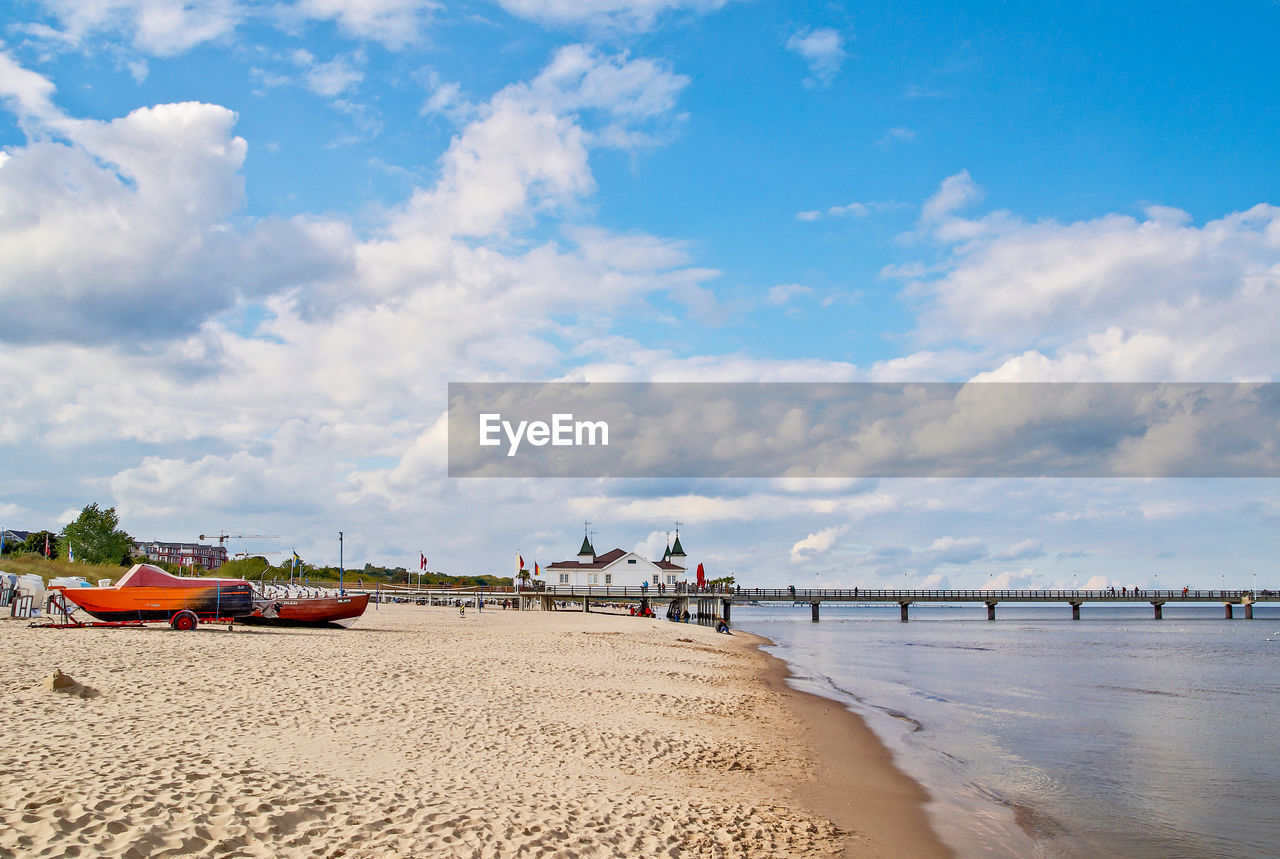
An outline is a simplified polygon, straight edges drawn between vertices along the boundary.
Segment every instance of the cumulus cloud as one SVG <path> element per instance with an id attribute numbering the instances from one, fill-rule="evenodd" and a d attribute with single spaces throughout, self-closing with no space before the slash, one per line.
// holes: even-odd
<path id="1" fill-rule="evenodd" d="M 224 37 L 233 32 L 245 14 L 245 8 L 236 0 L 211 0 L 195 3 L 182 0 L 53 0 L 39 0 L 40 4 L 63 25 L 62 38 L 74 43 L 94 34 L 123 35 L 139 50 L 158 56 L 171 56 L 187 50 L 196 45 Z"/>
<path id="2" fill-rule="evenodd" d="M 1270 379 L 1277 374 L 1270 331 L 1280 320 L 1280 207 L 1262 204 L 1195 225 L 1184 212 L 1166 207 L 1148 207 L 1144 217 L 1114 214 L 1068 223 L 1053 221 L 1026 222 L 1003 211 L 966 219 L 955 214 L 981 197 L 981 190 L 966 171 L 947 178 L 921 211 L 948 256 L 943 264 L 900 270 L 910 281 L 907 292 L 920 303 L 920 338 L 926 343 L 968 342 L 983 350 L 991 368 L 977 377 L 984 380 L 1013 381 Z"/>
<path id="3" fill-rule="evenodd" d="M 306 86 L 317 94 L 326 97 L 335 97 L 358 87 L 365 75 L 361 67 L 364 62 L 364 55 L 357 52 L 350 55 L 339 55 L 326 62 L 313 65 L 305 71 Z"/>
<path id="4" fill-rule="evenodd" d="M 805 86 L 827 86 L 831 84 L 838 73 L 847 56 L 843 46 L 843 36 L 837 31 L 830 28 L 807 28 L 790 35 L 786 43 L 786 48 L 804 58 L 809 65 L 810 77 L 805 80 Z"/>
<path id="5" fill-rule="evenodd" d="M 350 36 L 379 42 L 391 49 L 400 49 L 418 40 L 424 25 L 432 14 L 443 8 L 443 4 L 434 0 L 300 0 L 296 5 L 297 12 L 311 19 L 335 21 L 343 32 Z"/>
<path id="6" fill-rule="evenodd" d="M 838 539 L 849 530 L 849 525 L 841 525 L 811 533 L 804 538 L 794 543 L 790 551 L 790 557 L 793 564 L 816 560 L 828 554 L 832 549 Z"/>
<path id="7" fill-rule="evenodd" d="M 5 212 L 6 227 L 0 237 L 0 335 L 11 340 L 182 336 L 237 299 L 314 273 L 336 262 L 316 241 L 320 232 L 303 219 L 264 221 L 243 230 L 230 220 L 243 203 L 242 166 L 248 144 L 232 132 L 237 115 L 218 105 L 184 103 L 142 108 L 112 121 L 75 120 L 56 113 L 35 128 L 55 133 L 11 150 L 0 171 L 0 210 Z M 272 274 L 278 282 L 263 283 Z"/>
<path id="8" fill-rule="evenodd" d="M 665 14 L 682 11 L 697 13 L 711 12 L 724 6 L 730 0 L 498 0 L 499 4 L 512 15 L 555 26 L 593 26 L 624 30 L 648 30 Z"/>
<path id="9" fill-rule="evenodd" d="M 810 287 L 798 284 L 779 284 L 770 288 L 767 299 L 770 304 L 777 305 L 783 305 L 798 297 L 813 294 L 814 290 Z"/>
<path id="10" fill-rule="evenodd" d="M 435 187 L 419 191 L 403 208 L 395 230 L 431 230 L 473 236 L 506 231 L 541 212 L 562 210 L 596 189 L 587 158 L 592 145 L 635 144 L 640 124 L 671 112 L 675 97 L 689 81 L 655 61 L 607 55 L 577 44 L 558 50 L 546 68 L 530 82 L 514 84 L 497 93 L 459 134 L 441 160 L 441 178 Z M 580 112 L 599 112 L 608 118 L 590 128 L 576 116 Z"/>
<path id="11" fill-rule="evenodd" d="M 1005 590 L 1026 590 L 1031 588 L 1034 581 L 1034 570 L 1027 568 L 1017 572 L 1005 572 L 992 576 L 981 586 L 980 590 L 992 591 Z"/>
<path id="12" fill-rule="evenodd" d="M 61 112 L 53 105 L 52 98 L 56 88 L 52 82 L 43 76 L 18 64 L 8 52 L 0 51 L 0 103 L 22 120 L 43 123 L 55 121 L 61 117 Z"/>
<path id="13" fill-rule="evenodd" d="M 983 194 L 982 190 L 972 178 L 966 169 L 943 180 L 935 194 L 925 201 L 921 210 L 921 219 L 926 222 L 936 222 L 958 210 L 982 198 Z"/>
<path id="14" fill-rule="evenodd" d="M 995 553 L 991 557 L 998 561 L 1008 561 L 1023 560 L 1043 556 L 1044 552 L 1042 540 L 1028 538 Z"/>

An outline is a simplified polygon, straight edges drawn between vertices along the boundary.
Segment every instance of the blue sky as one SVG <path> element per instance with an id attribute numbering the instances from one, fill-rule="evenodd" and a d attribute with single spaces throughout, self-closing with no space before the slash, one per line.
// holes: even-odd
<path id="1" fill-rule="evenodd" d="M 0 525 L 57 526 L 88 501 L 116 505 L 135 536 L 178 540 L 215 530 L 273 534 L 319 561 L 335 554 L 331 532 L 346 531 L 348 558 L 409 565 L 421 549 L 443 570 L 505 572 L 516 548 L 548 562 L 574 550 L 585 517 L 610 545 L 656 547 L 679 518 L 692 557 L 764 585 L 817 574 L 857 582 L 1061 584 L 1093 577 L 1147 585 L 1160 567 L 1189 581 L 1271 563 L 1280 501 L 1271 481 L 451 481 L 445 477 L 443 405 L 448 381 L 557 379 L 687 381 L 1193 381 L 1276 380 L 1280 297 L 1280 172 L 1276 168 L 1279 7 L 1270 2 L 1142 4 L 814 4 L 705 0 L 509 0 L 450 4 L 405 0 L 218 0 L 25 0 L 5 6 L 0 34 L 0 365 L 10 395 L 0 418 Z"/>

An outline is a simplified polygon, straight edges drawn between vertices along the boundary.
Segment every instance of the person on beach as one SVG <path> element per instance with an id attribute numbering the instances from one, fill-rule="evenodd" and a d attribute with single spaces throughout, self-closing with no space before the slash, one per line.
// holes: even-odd
<path id="1" fill-rule="evenodd" d="M 727 621 L 722 618 L 719 621 L 716 628 L 716 633 L 731 634 Z"/>

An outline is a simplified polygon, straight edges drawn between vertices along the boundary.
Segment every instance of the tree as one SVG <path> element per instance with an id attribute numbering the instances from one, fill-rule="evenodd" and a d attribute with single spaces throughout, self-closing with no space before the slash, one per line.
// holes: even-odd
<path id="1" fill-rule="evenodd" d="M 38 554 L 43 557 L 45 556 L 46 540 L 49 551 L 49 557 L 55 558 L 59 556 L 60 545 L 58 535 L 48 531 L 32 532 L 21 544 L 21 550 Z"/>
<path id="2" fill-rule="evenodd" d="M 94 503 L 84 507 L 76 521 L 67 524 L 62 530 L 62 539 L 69 544 L 77 559 L 90 563 L 128 563 L 133 540 L 128 533 L 118 528 L 118 518 L 114 507 L 102 510 Z"/>

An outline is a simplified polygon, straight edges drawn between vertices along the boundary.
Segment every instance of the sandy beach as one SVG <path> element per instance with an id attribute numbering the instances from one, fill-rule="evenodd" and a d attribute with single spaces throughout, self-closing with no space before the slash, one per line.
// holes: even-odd
<path id="1" fill-rule="evenodd" d="M 888 753 L 857 717 L 835 704 L 787 688 L 783 664 L 758 650 L 752 635 L 719 636 L 710 628 L 596 613 L 485 611 L 383 605 L 350 630 L 203 627 L 187 634 L 157 626 L 140 629 L 33 630 L 25 621 L 0 620 L 5 666 L 0 677 L 0 856 L 636 856 L 947 856 L 927 822 L 922 789 L 895 769 Z M 46 688 L 56 668 L 90 691 L 87 696 Z"/>

